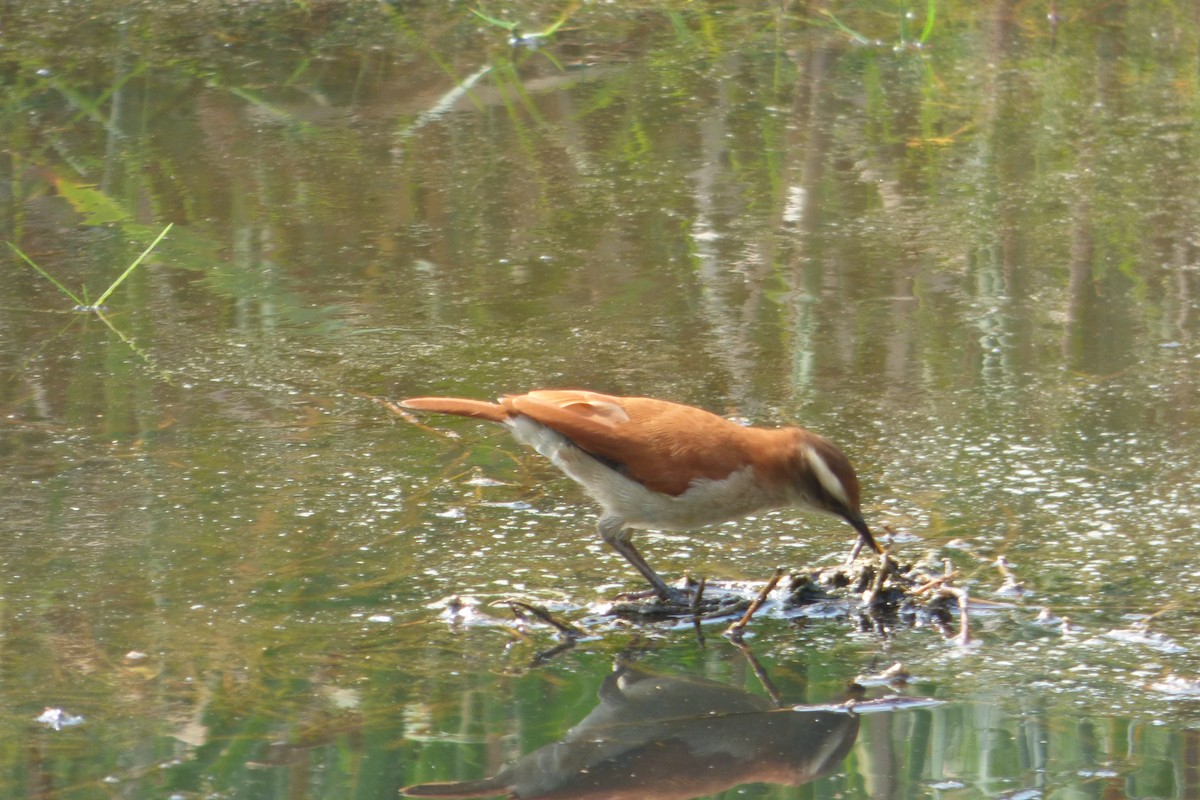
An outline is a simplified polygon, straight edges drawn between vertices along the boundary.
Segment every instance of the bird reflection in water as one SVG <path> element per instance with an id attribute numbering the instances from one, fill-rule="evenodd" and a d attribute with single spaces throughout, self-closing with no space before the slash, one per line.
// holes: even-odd
<path id="1" fill-rule="evenodd" d="M 851 749 L 859 730 L 859 715 L 844 707 L 777 707 L 766 698 L 707 679 L 661 675 L 620 663 L 599 687 L 597 707 L 559 741 L 529 753 L 490 778 L 475 781 L 419 784 L 402 790 L 405 796 L 453 798 L 504 796 L 521 800 L 565 798 L 576 800 L 682 800 L 716 793 L 740 784 L 758 782 L 793 785 L 809 782 L 836 769 Z"/>

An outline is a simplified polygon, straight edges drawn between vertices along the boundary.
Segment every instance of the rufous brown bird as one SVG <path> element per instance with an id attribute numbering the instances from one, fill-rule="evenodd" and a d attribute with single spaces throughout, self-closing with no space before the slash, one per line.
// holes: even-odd
<path id="1" fill-rule="evenodd" d="M 699 408 L 646 397 L 621 397 L 580 390 L 542 390 L 502 397 L 496 402 L 443 397 L 414 397 L 399 402 L 402 407 L 481 419 L 504 424 L 517 440 L 536 449 L 587 491 L 603 507 L 598 527 L 602 539 L 627 559 L 665 601 L 682 602 L 686 594 L 667 585 L 631 543 L 633 529 L 689 530 L 772 509 L 794 507 L 831 514 L 847 521 L 859 535 L 849 560 L 856 558 L 863 545 L 882 552 L 860 512 L 860 488 L 854 469 L 845 455 L 828 439 L 799 427 L 765 428 L 743 426 Z"/>

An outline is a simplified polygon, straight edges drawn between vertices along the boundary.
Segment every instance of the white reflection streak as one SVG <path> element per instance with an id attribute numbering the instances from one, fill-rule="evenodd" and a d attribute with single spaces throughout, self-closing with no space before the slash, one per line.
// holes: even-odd
<path id="1" fill-rule="evenodd" d="M 723 175 L 722 162 L 726 147 L 728 128 L 726 124 L 729 108 L 725 82 L 719 82 L 717 97 L 708 114 L 698 123 L 701 144 L 700 165 L 693 173 L 696 214 L 691 227 L 695 271 L 701 291 L 701 305 L 711 333 L 713 354 L 717 361 L 723 364 L 732 384 L 730 395 L 739 400 L 747 397 L 747 388 L 751 383 L 752 360 L 746 356 L 750 349 L 745 331 L 736 308 L 725 299 L 723 282 L 733 276 L 733 271 L 722 267 L 718 243 L 723 236 L 716 228 L 714 217 L 722 178 L 729 180 L 729 176 Z"/>
<path id="2" fill-rule="evenodd" d="M 407 139 L 426 125 L 442 116 L 482 78 L 491 71 L 492 65 L 488 64 L 482 67 L 473 74 L 457 84 L 439 99 L 434 105 L 417 117 L 413 123 L 399 134 L 400 139 Z"/>

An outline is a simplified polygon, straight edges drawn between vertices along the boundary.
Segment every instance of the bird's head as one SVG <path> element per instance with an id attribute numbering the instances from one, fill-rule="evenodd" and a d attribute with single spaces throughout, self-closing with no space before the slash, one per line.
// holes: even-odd
<path id="1" fill-rule="evenodd" d="M 863 544 L 878 553 L 882 551 L 862 516 L 860 508 L 860 488 L 854 468 L 843 452 L 828 439 L 803 430 L 796 444 L 796 454 L 793 478 L 801 505 L 842 518 L 854 528 Z"/>

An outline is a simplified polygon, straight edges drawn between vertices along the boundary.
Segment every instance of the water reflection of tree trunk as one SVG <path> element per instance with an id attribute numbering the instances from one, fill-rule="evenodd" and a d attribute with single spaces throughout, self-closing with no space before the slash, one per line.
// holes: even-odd
<path id="1" fill-rule="evenodd" d="M 821 186 L 829 147 L 828 121 L 831 92 L 827 91 L 827 75 L 839 52 L 824 43 L 818 43 L 813 48 L 793 54 L 798 70 L 792 112 L 793 121 L 784 158 L 782 183 L 788 193 L 787 203 L 783 206 L 783 221 L 796 224 L 796 234 L 792 238 L 791 268 L 789 278 L 791 388 L 802 392 L 810 389 L 813 381 L 816 350 L 817 325 L 814 298 L 820 295 L 819 269 L 813 268 L 812 243 L 820 223 Z M 803 153 L 792 167 L 786 159 L 793 153 Z"/>
<path id="2" fill-rule="evenodd" d="M 692 173 L 695 213 L 691 228 L 693 256 L 704 315 L 714 336 L 714 355 L 722 364 L 731 381 L 729 394 L 741 401 L 748 401 L 755 395 L 749 389 L 756 359 L 751 358 L 751 347 L 745 321 L 729 298 L 731 268 L 722 264 L 721 237 L 717 216 L 723 206 L 721 192 L 736 184 L 727 173 L 728 156 L 726 146 L 729 136 L 727 120 L 730 113 L 727 81 L 717 80 L 709 111 L 697 123 L 700 140 L 699 167 Z M 735 57 L 727 57 L 716 68 L 731 74 L 735 68 Z"/>
<path id="3" fill-rule="evenodd" d="M 991 153 L 997 191 L 995 210 L 995 254 L 982 257 L 976 287 L 982 311 L 979 318 L 982 378 L 993 385 L 1017 385 L 1035 361 L 1027 306 L 1031 251 L 1023 225 L 1028 215 L 1028 205 L 1036 197 L 1034 160 L 1029 157 L 1031 130 L 1036 123 L 1028 102 L 1030 89 L 1027 76 L 1011 66 L 1020 59 L 1026 42 L 1017 23 L 1016 2 L 1005 0 L 996 4 L 988 22 L 988 73 L 992 79 L 985 95 L 984 119 L 981 126 Z"/>
<path id="4" fill-rule="evenodd" d="M 1088 312 L 1094 300 L 1094 290 L 1092 284 L 1092 266 L 1094 251 L 1094 239 L 1089 204 L 1086 198 L 1081 197 L 1072 210 L 1071 243 L 1068 270 L 1067 313 L 1062 347 L 1064 356 L 1069 363 L 1079 361 L 1078 349 L 1085 335 Z"/>
<path id="5" fill-rule="evenodd" d="M 1130 282 L 1117 266 L 1118 254 L 1109 247 L 1097 249 L 1095 238 L 1095 210 L 1088 197 L 1121 196 L 1118 186 L 1110 193 L 1102 186 L 1094 186 L 1081 193 L 1072 210 L 1072 233 L 1069 269 L 1067 315 L 1062 350 L 1069 366 L 1084 373 L 1104 375 L 1117 372 L 1134 362 L 1131 309 L 1124 299 Z M 1125 4 L 1115 1 L 1100 11 L 1107 24 L 1100 27 L 1095 46 L 1094 95 L 1086 105 L 1092 112 L 1082 119 L 1078 135 L 1078 173 L 1095 182 L 1122 181 L 1103 168 L 1106 158 L 1106 140 L 1100 133 L 1115 131 L 1122 116 L 1121 106 L 1124 93 L 1121 86 L 1120 64 L 1125 55 L 1124 28 Z M 1121 244 L 1114 233 L 1107 239 L 1115 245 Z"/>

